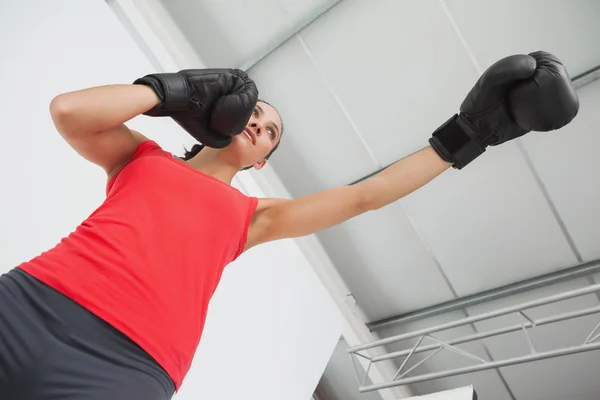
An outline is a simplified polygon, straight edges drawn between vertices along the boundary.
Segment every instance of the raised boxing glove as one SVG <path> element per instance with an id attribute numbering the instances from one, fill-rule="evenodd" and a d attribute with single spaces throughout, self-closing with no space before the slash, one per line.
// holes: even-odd
<path id="1" fill-rule="evenodd" d="M 579 111 L 579 101 L 566 69 L 558 58 L 546 52 L 539 51 L 526 55 L 513 55 L 500 60 L 488 68 L 482 75 L 471 90 L 460 107 L 460 113 L 453 116 L 433 133 L 429 141 L 432 147 L 445 161 L 453 163 L 454 168 L 461 169 L 485 152 L 488 146 L 494 146 L 519 137 L 531 131 L 549 131 L 558 129 L 570 123 Z"/>
<path id="2" fill-rule="evenodd" d="M 144 115 L 160 117 L 170 117 L 176 122 L 187 132 L 201 143 L 209 147 L 222 148 L 230 144 L 232 137 L 242 132 L 250 118 L 258 100 L 258 90 L 255 84 L 244 71 L 236 69 L 187 69 L 174 73 L 160 73 L 147 75 L 134 81 L 134 84 L 142 84 L 151 86 L 161 101 L 158 105 L 147 111 Z"/>

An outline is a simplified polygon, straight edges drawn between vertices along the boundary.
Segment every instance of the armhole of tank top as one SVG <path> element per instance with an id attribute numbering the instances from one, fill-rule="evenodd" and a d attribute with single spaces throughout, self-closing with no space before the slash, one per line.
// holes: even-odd
<path id="1" fill-rule="evenodd" d="M 140 157 L 145 151 L 153 149 L 161 149 L 159 145 L 155 141 L 148 139 L 139 144 L 135 151 L 130 158 L 116 174 L 112 176 L 110 180 L 106 183 L 106 194 L 108 194 L 114 184 L 114 182 L 124 168 L 132 162 Z"/>
<path id="2" fill-rule="evenodd" d="M 249 204 L 245 223 L 244 227 L 240 241 L 239 247 L 232 261 L 238 258 L 242 253 L 244 249 L 248 236 L 249 227 L 255 211 L 258 205 L 258 198 L 254 197 L 248 197 L 249 201 Z"/>

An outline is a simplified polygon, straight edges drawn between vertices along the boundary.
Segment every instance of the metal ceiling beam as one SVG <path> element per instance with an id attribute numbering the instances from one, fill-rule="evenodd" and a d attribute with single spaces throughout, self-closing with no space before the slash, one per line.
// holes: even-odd
<path id="1" fill-rule="evenodd" d="M 600 79 L 600 65 L 572 78 L 573 85 L 577 90 L 595 81 Z M 348 185 L 353 185 L 361 182 L 371 177 L 384 170 L 394 164 L 392 163 L 352 182 Z"/>
<path id="2" fill-rule="evenodd" d="M 444 378 L 505 367 L 515 365 L 570 355 L 596 350 L 600 350 L 600 343 L 586 343 L 543 352 L 533 353 L 527 355 L 499 361 L 487 361 L 483 360 L 481 364 L 459 368 L 452 370 L 419 375 L 414 377 L 399 379 L 381 384 L 376 384 L 368 386 L 363 386 L 359 388 L 359 392 L 363 393 L 378 390 Z M 428 360 L 433 357 L 428 357 L 423 360 Z M 424 362 L 419 362 L 417 366 L 421 365 Z M 439 348 L 444 348 L 442 343 Z M 438 352 L 432 353 L 437 354 Z"/>
<path id="3" fill-rule="evenodd" d="M 533 319 L 527 313 L 530 309 L 600 292 L 600 283 L 589 286 L 533 300 L 473 316 L 444 323 L 439 325 L 394 336 L 363 345 L 351 347 L 347 351 L 353 359 L 357 357 L 368 360 L 371 364 L 397 357 L 406 356 L 392 379 L 383 383 L 367 385 L 368 375 L 361 380 L 356 370 L 357 382 L 361 393 L 459 375 L 569 355 L 600 349 L 600 322 L 595 326 L 581 343 L 555 349 L 538 349 L 531 335 L 539 326 L 572 319 L 598 312 L 599 307 L 586 310 L 568 312 L 543 319 Z M 516 331 L 522 330 L 530 352 L 524 355 L 497 360 L 491 359 L 487 360 L 464 349 L 455 346 L 455 344 L 470 342 Z M 436 333 L 450 329 L 500 317 L 515 314 L 521 322 L 518 326 L 511 325 L 474 335 L 468 335 L 450 340 L 442 340 L 435 336 Z M 443 350 L 451 352 L 475 361 L 477 364 L 437 372 L 425 373 L 408 376 L 411 372 Z M 373 358 L 359 352 L 411 339 L 417 339 L 411 350 L 391 353 L 383 357 Z M 409 358 L 416 354 L 426 351 L 434 351 L 409 368 Z M 433 345 L 421 345 L 424 339 L 431 341 Z"/>
<path id="4" fill-rule="evenodd" d="M 390 327 L 415 321 L 449 312 L 463 309 L 490 301 L 495 300 L 531 290 L 600 272 L 600 260 L 596 260 L 571 267 L 506 285 L 467 296 L 460 297 L 452 300 L 406 313 L 367 323 L 367 327 L 372 331 L 375 331 Z"/>
<path id="5" fill-rule="evenodd" d="M 528 320 L 525 324 L 512 325 L 484 332 L 468 335 L 446 341 L 446 344 L 453 346 L 460 344 L 473 342 L 488 338 L 502 335 L 525 329 L 534 328 L 533 324 Z M 569 320 L 600 313 L 600 306 L 596 306 L 577 311 L 573 311 L 540 319 L 534 321 L 536 327 Z M 437 344 L 420 346 L 413 350 L 402 350 L 371 358 L 371 362 L 376 362 L 406 356 L 410 354 L 416 354 L 437 349 Z"/>
<path id="6" fill-rule="evenodd" d="M 572 81 L 575 88 L 578 89 L 591 83 L 599 79 L 600 79 L 600 65 L 572 78 Z"/>

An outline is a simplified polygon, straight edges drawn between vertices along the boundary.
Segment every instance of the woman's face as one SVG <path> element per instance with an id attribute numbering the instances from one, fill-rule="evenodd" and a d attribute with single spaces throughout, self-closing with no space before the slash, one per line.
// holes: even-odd
<path id="1" fill-rule="evenodd" d="M 238 160 L 242 167 L 246 167 L 252 165 L 259 170 L 266 162 L 265 158 L 280 141 L 282 130 L 282 121 L 277 111 L 271 106 L 262 102 L 258 102 L 245 129 L 241 134 L 234 136 L 231 143 L 226 149 L 227 153 L 231 152 Z"/>

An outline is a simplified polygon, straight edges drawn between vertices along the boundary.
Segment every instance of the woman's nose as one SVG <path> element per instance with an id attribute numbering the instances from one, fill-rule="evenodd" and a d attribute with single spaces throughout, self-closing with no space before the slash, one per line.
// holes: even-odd
<path id="1" fill-rule="evenodd" d="M 249 124 L 251 129 L 258 135 L 261 134 L 262 129 L 261 129 L 260 125 L 256 122 L 252 122 Z"/>

